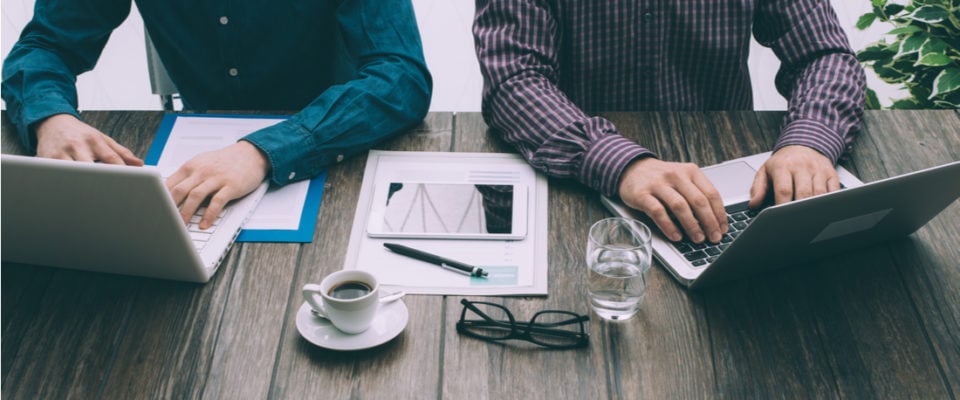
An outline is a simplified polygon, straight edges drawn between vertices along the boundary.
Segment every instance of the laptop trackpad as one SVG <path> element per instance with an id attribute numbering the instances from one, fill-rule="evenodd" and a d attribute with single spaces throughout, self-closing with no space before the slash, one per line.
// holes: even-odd
<path id="1" fill-rule="evenodd" d="M 736 161 L 703 168 L 701 169 L 704 173 L 720 193 L 725 204 L 729 204 L 743 201 L 749 198 L 749 191 L 754 179 L 756 172 L 752 167 L 745 162 L 741 161 Z"/>

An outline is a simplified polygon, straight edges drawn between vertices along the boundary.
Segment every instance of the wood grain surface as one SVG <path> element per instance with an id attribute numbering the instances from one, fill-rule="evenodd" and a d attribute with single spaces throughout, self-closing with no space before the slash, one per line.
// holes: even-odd
<path id="1" fill-rule="evenodd" d="M 522 342 L 494 344 L 459 335 L 454 328 L 461 311 L 460 296 L 405 296 L 410 318 L 404 332 L 384 345 L 357 352 L 328 351 L 308 343 L 295 329 L 295 315 L 303 301 L 299 288 L 341 268 L 344 263 L 366 159 L 364 152 L 329 168 L 312 243 L 247 243 L 236 245 L 211 281 L 203 285 L 8 263 L 2 264 L 2 342 L 0 383 L 4 399 L 68 398 L 103 399 L 206 398 L 240 399 L 367 398 L 371 399 L 744 398 L 899 398 L 956 399 L 960 392 L 960 203 L 955 203 L 915 234 L 873 247 L 696 292 L 685 291 L 659 264 L 652 268 L 641 313 L 626 322 L 608 323 L 591 314 L 589 347 L 575 350 L 547 350 Z M 783 112 L 603 113 L 623 134 L 655 152 L 662 159 L 707 165 L 773 148 Z M 953 111 L 868 111 L 857 143 L 842 164 L 867 182 L 960 159 L 960 113 Z M 594 192 L 576 182 L 550 178 L 549 183 L 549 295 L 544 297 L 468 297 L 504 305 L 521 321 L 544 309 L 558 309 L 587 314 L 585 244 L 589 225 L 608 216 Z M 377 145 L 377 149 L 414 151 L 513 152 L 513 148 L 487 127 L 479 113 L 431 113 L 419 127 Z M 143 156 L 164 114 L 157 111 L 87 111 L 81 118 Z M 28 154 L 4 112 L 0 140 L 3 153 Z"/>

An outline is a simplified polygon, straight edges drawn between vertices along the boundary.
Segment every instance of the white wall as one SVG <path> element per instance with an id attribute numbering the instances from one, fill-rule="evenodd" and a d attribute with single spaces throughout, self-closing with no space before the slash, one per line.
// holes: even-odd
<path id="1" fill-rule="evenodd" d="M 473 41 L 470 28 L 474 11 L 474 0 L 413 0 L 422 36 L 426 60 L 434 78 L 434 93 L 431 106 L 431 111 L 479 111 L 482 82 L 474 52 Z M 151 94 L 147 73 L 142 24 L 135 6 L 130 17 L 111 37 L 96 68 L 78 78 L 80 109 L 95 110 L 123 109 L 128 110 L 159 110 L 159 99 Z M 759 110 L 785 110 L 786 102 L 772 87 L 778 63 L 772 52 L 754 43 L 751 52 L 750 65 L 754 82 L 755 108 Z M 870 9 L 870 0 L 833 0 L 834 6 L 854 49 L 860 49 L 880 38 L 890 27 L 875 26 L 866 32 L 858 31 L 853 27 L 858 17 Z M 32 15 L 34 0 L 2 0 L 2 57 L 7 54 Z M 888 97 L 900 97 L 895 89 L 881 83 L 868 70 L 868 84 L 880 93 L 881 102 L 889 104 Z"/>

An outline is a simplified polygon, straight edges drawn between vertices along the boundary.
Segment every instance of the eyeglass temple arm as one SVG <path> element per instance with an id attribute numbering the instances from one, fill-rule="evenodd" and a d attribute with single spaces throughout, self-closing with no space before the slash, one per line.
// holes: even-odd
<path id="1" fill-rule="evenodd" d="M 458 322 L 458 325 L 465 327 L 478 328 L 498 328 L 506 330 L 517 330 L 521 332 L 535 333 L 543 335 L 548 335 L 560 337 L 578 337 L 589 336 L 584 332 L 580 332 L 544 327 L 536 324 L 524 323 L 516 323 L 514 326 L 507 322 L 501 321 L 489 321 L 468 320 Z"/>

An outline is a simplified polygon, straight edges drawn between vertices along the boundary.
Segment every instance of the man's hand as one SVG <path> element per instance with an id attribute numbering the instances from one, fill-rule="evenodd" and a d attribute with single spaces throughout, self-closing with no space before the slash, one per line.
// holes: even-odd
<path id="1" fill-rule="evenodd" d="M 831 160 L 814 149 L 798 145 L 784 146 L 777 151 L 765 162 L 756 175 L 751 190 L 749 206 L 755 208 L 761 205 L 772 185 L 775 203 L 778 204 L 838 190 L 840 186 L 836 170 Z"/>
<path id="2" fill-rule="evenodd" d="M 36 128 L 37 146 L 37 157 L 90 162 L 99 162 L 111 164 L 142 166 L 144 162 L 135 156 L 130 150 L 124 147 L 105 134 L 69 114 L 58 114 L 47 118 L 39 123 Z"/>
<path id="3" fill-rule="evenodd" d="M 208 197 L 209 203 L 199 225 L 201 229 L 209 228 L 228 202 L 252 192 L 267 176 L 270 166 L 267 158 L 261 151 L 250 143 L 245 141 L 240 141 L 222 149 L 201 154 L 188 161 L 166 181 L 166 185 L 175 202 L 180 208 L 181 216 L 186 224 Z"/>
<path id="4" fill-rule="evenodd" d="M 653 158 L 644 158 L 631 163 L 624 171 L 619 184 L 619 195 L 626 205 L 643 212 L 653 219 L 662 232 L 671 240 L 678 241 L 682 239 L 682 234 L 670 217 L 671 213 L 676 217 L 691 240 L 698 243 L 708 239 L 712 242 L 719 242 L 728 228 L 727 217 L 719 193 L 713 185 L 695 164 L 666 162 Z"/>

